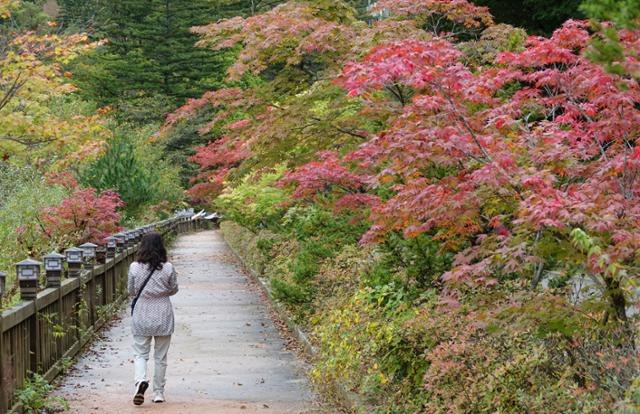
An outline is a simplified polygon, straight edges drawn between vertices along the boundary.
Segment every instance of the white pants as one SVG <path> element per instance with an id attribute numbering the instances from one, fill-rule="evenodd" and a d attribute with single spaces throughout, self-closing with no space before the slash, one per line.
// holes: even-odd
<path id="1" fill-rule="evenodd" d="M 133 346 L 135 358 L 134 364 L 135 368 L 135 380 L 136 384 L 141 381 L 148 381 L 147 376 L 147 362 L 149 358 L 152 338 L 154 339 L 154 369 L 153 388 L 154 392 L 164 392 L 166 380 L 165 376 L 167 364 L 167 355 L 171 340 L 171 336 L 157 336 L 153 337 L 137 336 L 133 336 L 134 344 Z"/>

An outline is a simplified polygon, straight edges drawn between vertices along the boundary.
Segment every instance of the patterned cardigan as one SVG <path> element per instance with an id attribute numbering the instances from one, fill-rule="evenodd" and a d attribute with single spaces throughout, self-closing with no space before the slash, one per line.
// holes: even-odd
<path id="1" fill-rule="evenodd" d="M 174 315 L 170 297 L 178 292 L 178 288 L 176 272 L 172 264 L 167 261 L 161 269 L 154 272 L 137 302 L 132 319 L 132 332 L 134 336 L 168 336 L 174 332 Z M 147 264 L 133 262 L 130 266 L 128 276 L 128 294 L 132 299 L 136 296 L 150 272 Z"/>

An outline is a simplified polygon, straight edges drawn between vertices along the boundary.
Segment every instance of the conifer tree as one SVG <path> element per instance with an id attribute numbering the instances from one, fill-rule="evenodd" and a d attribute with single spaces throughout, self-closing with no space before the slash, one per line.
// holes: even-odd
<path id="1" fill-rule="evenodd" d="M 104 16 L 104 10 L 108 3 L 108 0 L 57 0 L 59 11 L 57 16 L 57 20 L 64 29 L 74 31 L 92 32 L 97 27 L 101 24 L 101 20 Z"/>
<path id="2" fill-rule="evenodd" d="M 198 96 L 207 90 L 215 89 L 224 76 L 229 52 L 218 52 L 196 47 L 197 36 L 189 31 L 191 27 L 215 21 L 219 17 L 220 9 L 219 2 L 212 0 L 117 0 L 106 2 L 95 0 L 86 4 L 72 0 L 62 0 L 61 4 L 61 18 L 66 20 L 70 26 L 90 28 L 95 39 L 105 39 L 106 44 L 89 57 L 78 64 L 74 71 L 75 81 L 82 85 L 81 89 L 101 104 L 120 104 L 131 106 L 132 102 L 140 101 L 139 107 L 147 107 L 150 101 L 161 102 L 170 107 L 182 103 L 186 98 Z M 163 107 L 157 111 L 157 115 L 168 109 Z"/>

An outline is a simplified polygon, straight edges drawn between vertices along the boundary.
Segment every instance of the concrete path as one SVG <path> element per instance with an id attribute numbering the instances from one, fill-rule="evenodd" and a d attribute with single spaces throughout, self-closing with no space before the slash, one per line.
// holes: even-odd
<path id="1" fill-rule="evenodd" d="M 217 231 L 207 231 L 179 237 L 172 250 L 171 260 L 178 271 L 180 291 L 173 299 L 176 317 L 176 329 L 170 349 L 165 404 L 150 403 L 151 392 L 147 392 L 147 400 L 141 408 L 132 406 L 133 379 L 133 365 L 128 312 L 123 312 L 124 319 L 118 322 L 80 359 L 62 382 L 56 393 L 65 397 L 71 405 L 70 413 L 140 413 L 147 412 L 173 414 L 202 413 L 276 413 L 280 414 L 322 412 L 315 406 L 314 397 L 303 371 L 304 365 L 285 346 L 285 342 L 269 315 L 269 310 L 259 290 L 241 270 L 234 257 Z"/>

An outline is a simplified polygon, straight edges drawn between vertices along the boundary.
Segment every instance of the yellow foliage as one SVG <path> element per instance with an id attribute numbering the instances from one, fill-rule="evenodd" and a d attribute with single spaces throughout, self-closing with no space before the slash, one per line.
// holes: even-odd
<path id="1" fill-rule="evenodd" d="M 51 159 L 64 159 L 67 154 L 84 153 L 89 148 L 99 148 L 106 137 L 106 132 L 99 117 L 90 115 L 82 115 L 82 111 L 73 108 L 65 113 L 64 108 L 71 105 L 67 97 L 75 91 L 74 87 L 65 80 L 72 75 L 61 68 L 80 54 L 96 46 L 87 41 L 87 36 L 82 34 L 68 36 L 42 35 L 30 31 L 16 35 L 9 43 L 4 53 L 0 54 L 0 155 L 16 161 L 27 162 L 39 165 Z M 7 13 L 14 2 L 0 0 L 0 14 Z"/>
<path id="2" fill-rule="evenodd" d="M 20 1 L 16 0 L 0 0 L 0 18 L 3 19 L 10 17 L 11 13 L 11 11 L 17 7 Z"/>

